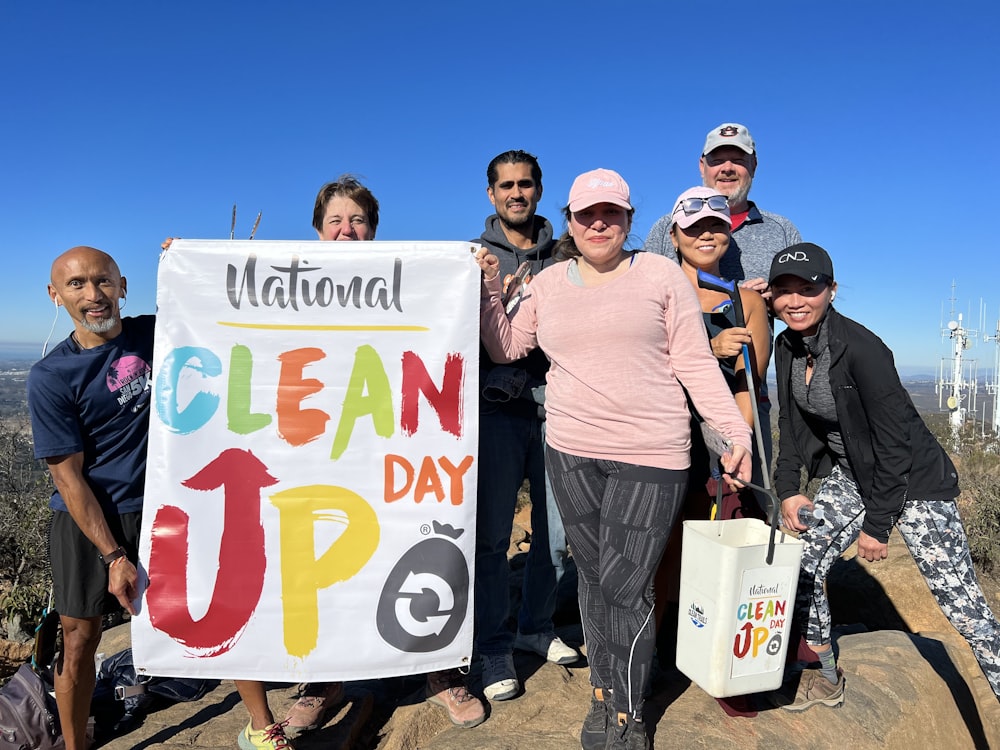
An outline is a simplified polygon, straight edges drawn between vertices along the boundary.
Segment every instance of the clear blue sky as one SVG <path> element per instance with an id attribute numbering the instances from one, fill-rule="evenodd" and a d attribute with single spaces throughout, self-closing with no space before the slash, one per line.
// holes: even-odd
<path id="1" fill-rule="evenodd" d="M 258 239 L 312 239 L 311 204 L 320 185 L 346 171 L 361 175 L 383 206 L 378 239 L 447 240 L 477 237 L 490 207 L 485 194 L 485 165 L 496 153 L 521 147 L 538 155 L 545 175 L 540 212 L 556 221 L 574 175 L 598 166 L 616 169 L 630 182 L 635 207 L 633 247 L 682 190 L 699 182 L 697 158 L 707 130 L 726 120 L 746 123 L 758 143 L 759 167 L 751 196 L 761 207 L 790 217 L 808 239 L 831 251 L 840 285 L 837 308 L 877 331 L 895 352 L 898 365 L 934 368 L 949 348 L 938 335 L 955 280 L 959 309 L 978 321 L 981 298 L 993 331 L 1000 308 L 1000 249 L 995 237 L 995 195 L 982 189 L 1000 175 L 1000 65 L 1000 13 L 995 2 L 926 3 L 865 1 L 722 3 L 636 2 L 435 3 L 229 2 L 5 2 L 0 8 L 0 257 L 9 273 L 5 303 L 15 313 L 2 341 L 41 343 L 54 313 L 45 293 L 51 259 L 74 244 L 91 244 L 114 254 L 129 280 L 128 315 L 154 311 L 158 243 L 166 236 L 227 238 L 232 204 L 239 203 L 238 238 L 247 236 L 257 211 L 263 210 Z M 970 353 L 991 367 L 996 346 L 980 344 Z M 64 337 L 72 326 L 63 312 L 55 335 Z"/>

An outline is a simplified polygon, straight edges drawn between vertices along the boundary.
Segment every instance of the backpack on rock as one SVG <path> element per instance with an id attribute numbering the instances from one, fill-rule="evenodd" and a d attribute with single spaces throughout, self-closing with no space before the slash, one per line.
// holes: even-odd
<path id="1" fill-rule="evenodd" d="M 51 683 L 32 668 L 30 664 L 24 663 L 0 691 L 0 750 L 61 750 L 65 747 L 59 726 L 57 709 Z"/>

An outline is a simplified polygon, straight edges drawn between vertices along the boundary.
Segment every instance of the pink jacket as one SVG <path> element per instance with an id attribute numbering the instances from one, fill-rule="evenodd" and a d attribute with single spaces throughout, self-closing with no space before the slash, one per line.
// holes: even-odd
<path id="1" fill-rule="evenodd" d="M 741 416 L 709 345 L 696 293 L 676 262 L 651 253 L 637 253 L 626 272 L 601 286 L 586 287 L 573 284 L 567 272 L 574 260 L 543 269 L 527 286 L 523 298 L 508 318 L 500 302 L 501 278 L 484 282 L 481 306 L 481 337 L 494 362 L 514 361 L 539 346 L 551 360 L 546 389 L 547 443 L 557 450 L 579 456 L 670 469 L 686 469 L 690 464 L 690 418 L 682 383 L 702 418 L 735 443 L 751 450 L 751 430 Z"/>

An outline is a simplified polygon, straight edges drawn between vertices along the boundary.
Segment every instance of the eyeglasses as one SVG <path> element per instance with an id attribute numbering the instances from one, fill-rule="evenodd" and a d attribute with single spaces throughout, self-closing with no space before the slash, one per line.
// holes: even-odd
<path id="1" fill-rule="evenodd" d="M 511 180 L 502 182 L 496 184 L 496 187 L 503 190 L 511 190 L 515 185 L 522 190 L 525 191 L 529 190 L 535 186 L 533 179 L 522 179 L 515 181 Z"/>
<path id="2" fill-rule="evenodd" d="M 706 198 L 693 197 L 680 200 L 672 213 L 672 215 L 682 211 L 689 216 L 697 213 L 703 209 L 706 204 L 710 210 L 720 212 L 728 210 L 728 201 L 726 197 L 721 195 L 714 195 Z"/>

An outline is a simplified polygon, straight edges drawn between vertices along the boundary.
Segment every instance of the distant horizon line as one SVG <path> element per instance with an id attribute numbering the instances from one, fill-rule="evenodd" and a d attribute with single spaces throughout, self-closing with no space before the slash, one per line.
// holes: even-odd
<path id="1" fill-rule="evenodd" d="M 5 357 L 29 360 L 33 362 L 41 358 L 41 351 L 43 344 L 39 342 L 24 342 L 0 340 L 0 357 Z M 938 374 L 938 366 L 924 365 L 907 365 L 897 365 L 897 370 L 901 376 L 912 377 L 925 374 L 934 375 Z M 768 368 L 773 370 L 773 360 Z M 50 343 L 51 347 L 61 339 Z"/>

